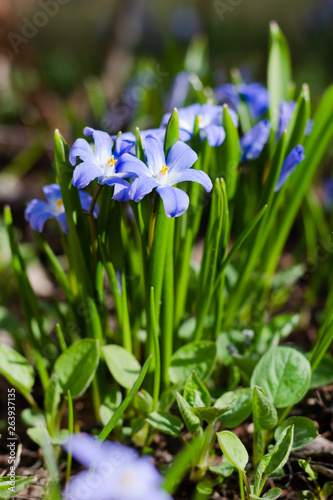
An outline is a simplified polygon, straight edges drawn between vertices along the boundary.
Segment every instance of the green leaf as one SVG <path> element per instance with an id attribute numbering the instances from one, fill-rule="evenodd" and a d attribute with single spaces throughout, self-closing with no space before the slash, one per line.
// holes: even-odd
<path id="1" fill-rule="evenodd" d="M 33 368 L 23 356 L 13 349 L 5 344 L 0 344 L 0 373 L 7 379 L 10 384 L 24 394 L 30 393 L 35 381 Z"/>
<path id="2" fill-rule="evenodd" d="M 302 399 L 308 390 L 311 376 L 311 368 L 308 360 L 300 352 L 293 348 L 285 346 L 281 346 L 270 350 L 261 358 L 254 370 L 251 380 L 251 388 L 257 386 L 262 388 L 267 397 L 273 402 L 276 408 L 284 408 L 295 404 Z"/>
<path id="3" fill-rule="evenodd" d="M 318 473 L 312 469 L 310 462 L 311 461 L 311 457 L 310 457 L 306 460 L 300 459 L 298 462 L 300 466 L 306 473 L 311 481 L 313 481 L 317 479 L 318 477 Z"/>
<path id="4" fill-rule="evenodd" d="M 228 200 L 231 200 L 234 196 L 236 188 L 238 171 L 237 171 L 240 159 L 241 151 L 240 151 L 238 130 L 235 126 L 229 113 L 228 106 L 224 104 L 223 109 L 223 124 L 226 134 L 225 139 L 220 147 L 220 151 L 219 160 L 223 171 L 218 173 L 218 176 L 225 178 Z"/>
<path id="5" fill-rule="evenodd" d="M 287 155 L 297 145 L 303 142 L 305 129 L 307 125 L 308 121 L 310 117 L 310 98 L 309 87 L 305 84 L 302 88 L 301 93 L 297 102 L 297 105 L 295 110 L 288 125 L 287 139 L 288 143 L 287 148 Z"/>
<path id="6" fill-rule="evenodd" d="M 255 477 L 254 494 L 259 496 L 269 476 L 284 466 L 289 457 L 293 441 L 293 426 L 288 426 L 282 433 L 279 439 L 271 451 L 262 458 L 257 468 Z"/>
<path id="7" fill-rule="evenodd" d="M 315 423 L 311 420 L 305 417 L 292 417 L 287 419 L 280 425 L 276 428 L 274 436 L 277 441 L 286 427 L 293 425 L 294 427 L 294 438 L 292 446 L 292 450 L 296 450 L 305 446 L 314 440 L 319 434 Z"/>
<path id="8" fill-rule="evenodd" d="M 209 466 L 209 470 L 214 473 L 218 475 L 220 475 L 224 477 L 228 477 L 233 473 L 235 469 L 233 465 L 227 461 L 224 462 L 218 465 Z"/>
<path id="9" fill-rule="evenodd" d="M 173 415 L 168 412 L 160 410 L 161 411 L 151 413 L 149 417 L 146 420 L 152 427 L 171 436 L 175 437 L 179 437 L 183 425 L 181 421 L 177 416 Z"/>
<path id="10" fill-rule="evenodd" d="M 59 376 L 55 373 L 53 373 L 50 379 L 49 385 L 45 394 L 44 406 L 46 415 L 46 420 L 48 429 L 51 435 L 54 435 L 55 429 L 55 421 L 57 417 L 57 413 L 63 391 L 60 385 Z"/>
<path id="11" fill-rule="evenodd" d="M 172 355 L 171 364 L 169 368 L 169 373 L 170 381 L 175 384 L 183 385 L 186 381 L 193 370 L 195 371 L 197 375 L 201 380 L 205 380 L 210 374 L 214 367 L 216 354 L 216 347 L 214 342 L 208 341 L 197 341 L 190 343 L 183 346 Z"/>
<path id="12" fill-rule="evenodd" d="M 206 387 L 196 374 L 195 371 L 193 371 L 186 383 L 184 390 L 184 397 L 190 406 L 204 406 L 208 407 L 211 403 L 211 398 L 208 390 Z"/>
<path id="13" fill-rule="evenodd" d="M 231 408 L 231 404 L 222 408 L 220 407 L 195 407 L 191 408 L 191 411 L 202 420 L 203 420 L 209 423 L 213 423 L 214 421 L 218 419 L 226 412 Z"/>
<path id="14" fill-rule="evenodd" d="M 268 66 L 267 75 L 268 73 L 268 87 L 270 98 L 270 117 L 272 124 L 273 130 L 276 131 L 278 126 L 279 108 L 281 100 L 288 100 L 288 89 L 291 82 L 291 64 L 288 44 L 284 36 L 276 22 L 271 22 L 270 27 L 270 44 Z"/>
<path id="15" fill-rule="evenodd" d="M 251 414 L 252 408 L 252 390 L 250 388 L 246 388 L 233 391 L 231 391 L 224 394 L 214 402 L 215 407 L 222 407 L 229 404 L 233 403 L 232 408 L 222 416 L 220 420 L 223 426 L 231 428 L 239 425 Z"/>
<path id="16" fill-rule="evenodd" d="M 137 379 L 141 370 L 141 366 L 135 357 L 128 351 L 120 346 L 112 345 L 102 347 L 106 363 L 113 377 L 122 387 L 131 388 Z"/>
<path id="17" fill-rule="evenodd" d="M 147 415 L 151 413 L 152 412 L 153 400 L 152 396 L 144 389 L 143 389 L 137 393 L 134 399 L 134 404 L 135 408 L 145 415 Z"/>
<path id="18" fill-rule="evenodd" d="M 0 478 L 0 500 L 8 500 L 14 497 L 24 490 L 30 485 L 38 480 L 37 476 L 23 477 L 19 476 L 15 476 L 15 481 L 11 481 L 10 478 L 12 476 L 5 476 Z"/>
<path id="19" fill-rule="evenodd" d="M 192 435 L 196 434 L 200 429 L 202 424 L 200 418 L 193 413 L 190 406 L 183 396 L 181 396 L 179 392 L 175 391 L 176 395 L 176 399 L 178 406 L 179 410 L 187 428 Z"/>
<path id="20" fill-rule="evenodd" d="M 310 385 L 310 389 L 317 387 L 319 387 L 333 383 L 333 358 L 329 357 L 330 356 L 325 356 L 312 374 Z"/>
<path id="21" fill-rule="evenodd" d="M 281 496 L 282 492 L 283 491 L 279 488 L 272 488 L 262 497 L 250 494 L 250 500 L 275 500 Z"/>
<path id="22" fill-rule="evenodd" d="M 54 373 L 58 374 L 61 387 L 66 394 L 68 389 L 70 390 L 72 397 L 76 398 L 83 394 L 91 382 L 96 371 L 99 361 L 99 344 L 97 340 L 85 339 L 75 343 L 63 352 L 56 362 L 54 368 Z"/>
<path id="23" fill-rule="evenodd" d="M 223 453 L 232 465 L 237 468 L 240 472 L 244 472 L 249 459 L 247 451 L 245 447 L 237 436 L 233 433 L 229 431 L 224 431 L 217 433 L 218 441 Z"/>
<path id="24" fill-rule="evenodd" d="M 177 108 L 174 108 L 174 109 L 170 117 L 167 125 L 166 128 L 164 144 L 165 155 L 167 156 L 171 147 L 179 140 L 179 118 Z"/>
<path id="25" fill-rule="evenodd" d="M 253 392 L 252 402 L 253 410 L 253 418 L 254 428 L 256 432 L 261 430 L 265 430 L 272 429 L 276 425 L 278 421 L 278 417 L 276 409 L 272 403 L 263 393 L 258 387 L 254 387 Z"/>

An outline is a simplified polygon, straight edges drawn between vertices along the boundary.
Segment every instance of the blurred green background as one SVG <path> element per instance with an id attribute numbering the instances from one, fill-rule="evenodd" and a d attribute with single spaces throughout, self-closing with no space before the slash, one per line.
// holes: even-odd
<path id="1" fill-rule="evenodd" d="M 186 69 L 197 70 L 197 52 L 188 54 L 188 48 L 194 38 L 207 41 L 203 64 L 198 68 L 203 82 L 211 86 L 228 81 L 231 68 L 239 67 L 247 81 L 258 80 L 265 84 L 268 47 L 268 25 L 270 20 L 276 20 L 287 37 L 291 48 L 295 80 L 297 88 L 304 82 L 310 83 L 314 105 L 325 88 L 333 79 L 331 59 L 333 39 L 333 0 L 281 0 L 277 2 L 262 0 L 167 0 L 0 0 L 0 167 L 2 172 L 0 187 L 0 203 L 17 201 L 23 204 L 40 189 L 41 182 L 53 181 L 53 173 L 49 166 L 52 161 L 52 132 L 57 126 L 70 143 L 82 130 L 85 125 L 100 126 L 111 132 L 127 128 L 133 118 L 141 126 L 157 126 L 162 114 L 168 107 L 166 98 L 176 74 L 184 68 L 184 62 L 187 53 Z M 150 93 L 151 109 L 144 109 L 144 95 Z"/>

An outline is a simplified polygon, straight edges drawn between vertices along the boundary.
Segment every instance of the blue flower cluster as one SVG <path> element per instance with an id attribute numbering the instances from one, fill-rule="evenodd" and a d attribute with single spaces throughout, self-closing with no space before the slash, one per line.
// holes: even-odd
<path id="1" fill-rule="evenodd" d="M 135 135 L 129 132 L 112 136 L 105 132 L 86 127 L 83 135 L 93 138 L 94 148 L 84 139 L 80 138 L 75 141 L 70 151 L 69 159 L 74 168 L 72 183 L 81 191 L 97 178 L 99 185 L 114 186 L 113 199 L 119 201 L 131 201 L 138 202 L 154 190 L 162 199 L 167 217 L 178 217 L 186 211 L 189 205 L 189 196 L 175 185 L 185 181 L 198 182 L 208 193 L 212 188 L 212 182 L 208 175 L 200 170 L 192 168 L 198 158 L 196 152 L 186 143 L 192 139 L 195 127 L 199 132 L 200 141 L 207 141 L 210 147 L 219 147 L 225 139 L 225 131 L 223 125 L 223 106 L 211 104 L 195 104 L 179 109 L 179 141 L 172 146 L 165 157 L 164 144 L 166 126 L 172 114 L 167 114 L 163 117 L 160 128 L 141 131 L 141 137 L 145 155 L 145 162 L 135 157 Z M 227 84 L 216 88 L 216 97 L 219 102 L 228 103 L 228 112 L 235 126 L 238 127 L 237 109 L 241 100 L 247 102 L 252 116 L 256 119 L 261 117 L 268 109 L 268 93 L 266 88 L 257 83 L 236 85 Z M 33 200 L 26 209 L 25 216 L 34 230 L 42 231 L 45 221 L 52 217 L 56 218 L 64 232 L 69 232 L 59 186 L 53 185 L 43 188 L 48 201 Z M 241 162 L 254 160 L 259 157 L 270 137 L 271 127 L 269 120 L 262 119 L 240 139 Z M 296 166 L 304 157 L 303 147 L 298 145 L 289 154 L 282 167 L 276 190 L 279 190 Z M 295 102 L 281 102 L 277 140 L 288 125 L 295 108 Z M 88 210 L 91 197 L 82 191 L 79 192 L 83 210 Z M 311 123 L 309 125 L 306 133 L 310 133 Z M 93 215 L 97 216 L 98 206 Z M 82 161 L 77 164 L 78 159 Z"/>

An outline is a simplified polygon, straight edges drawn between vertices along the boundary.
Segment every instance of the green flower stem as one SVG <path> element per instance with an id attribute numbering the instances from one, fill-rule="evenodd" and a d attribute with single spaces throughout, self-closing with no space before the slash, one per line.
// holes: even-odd
<path id="1" fill-rule="evenodd" d="M 67 391 L 68 401 L 68 431 L 71 436 L 74 432 L 74 412 L 73 403 L 71 395 L 70 390 Z M 70 444 L 71 446 L 71 442 L 69 440 L 69 448 L 67 454 L 66 478 L 66 483 L 68 482 L 71 474 L 72 460 L 71 449 Z"/>
<path id="2" fill-rule="evenodd" d="M 101 191 L 103 187 L 103 185 L 98 184 L 98 185 L 94 193 L 91 203 L 89 211 L 89 220 L 91 236 L 91 243 L 93 259 L 94 267 L 96 267 L 97 263 L 97 255 L 98 243 L 96 235 L 96 225 L 95 220 L 93 214 L 97 200 Z"/>
<path id="3" fill-rule="evenodd" d="M 129 315 L 127 295 L 127 290 L 125 274 L 123 271 L 121 275 L 122 291 L 122 315 L 123 313 L 122 322 L 122 327 L 123 345 L 125 349 L 132 353 L 132 343 L 131 328 Z"/>
<path id="4" fill-rule="evenodd" d="M 160 390 L 161 372 L 160 348 L 159 344 L 158 331 L 156 320 L 155 305 L 154 288 L 152 287 L 150 291 L 150 337 L 153 341 L 154 355 L 154 369 L 153 392 L 153 411 L 156 411 L 159 399 Z"/>
<path id="5" fill-rule="evenodd" d="M 162 373 L 163 389 L 167 388 L 169 384 L 168 368 L 169 368 L 173 351 L 174 319 L 174 236 L 175 220 L 171 219 L 166 256 L 165 266 L 164 285 L 162 311 L 161 337 L 162 369 Z"/>

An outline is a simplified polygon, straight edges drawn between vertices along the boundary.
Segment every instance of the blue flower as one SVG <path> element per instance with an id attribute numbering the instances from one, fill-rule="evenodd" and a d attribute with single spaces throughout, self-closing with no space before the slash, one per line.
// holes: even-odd
<path id="1" fill-rule="evenodd" d="M 292 101 L 286 102 L 288 101 L 281 101 L 280 105 L 279 116 L 278 128 L 277 135 L 277 139 L 281 139 L 280 138 L 285 130 L 286 130 L 292 116 L 295 110 L 296 106 L 296 102 Z"/>
<path id="2" fill-rule="evenodd" d="M 238 88 L 240 94 L 248 104 L 251 114 L 254 119 L 258 119 L 265 113 L 266 113 L 269 107 L 269 93 L 267 89 L 263 85 L 259 83 L 252 83 L 250 84 L 240 84 Z"/>
<path id="3" fill-rule="evenodd" d="M 63 447 L 72 454 L 75 459 L 90 470 L 80 472 L 70 480 L 64 492 L 64 500 L 172 500 L 169 494 L 162 489 L 163 478 L 149 457 L 140 457 L 134 449 L 115 443 L 107 441 L 102 443 L 92 436 L 81 434 L 73 434 Z"/>
<path id="4" fill-rule="evenodd" d="M 200 137 L 202 141 L 207 138 L 209 145 L 213 147 L 221 145 L 225 138 L 225 132 L 222 123 L 222 119 L 223 107 L 209 104 L 194 104 L 178 110 L 179 119 L 180 139 L 183 141 L 187 141 L 191 139 L 193 135 L 196 116 L 198 116 L 198 120 L 200 133 Z M 171 114 L 167 113 L 163 118 L 161 124 L 165 126 L 167 124 Z"/>
<path id="5" fill-rule="evenodd" d="M 202 171 L 191 168 L 197 159 L 197 154 L 187 145 L 183 142 L 179 141 L 172 146 L 166 159 L 163 149 L 163 145 L 155 136 L 147 136 L 144 141 L 147 164 L 135 157 L 125 153 L 119 160 L 118 168 L 120 172 L 126 172 L 133 176 L 137 177 L 133 182 L 129 191 L 129 198 L 138 203 L 142 198 L 155 189 L 162 199 L 167 217 L 176 217 L 181 215 L 187 210 L 189 203 L 188 195 L 182 190 L 171 186 L 184 181 L 192 181 L 200 183 L 208 193 L 212 188 L 212 184 L 210 179 L 207 174 Z"/>
<path id="6" fill-rule="evenodd" d="M 42 232 L 45 222 L 51 218 L 55 218 L 58 222 L 63 232 L 67 234 L 68 232 L 68 227 L 60 187 L 58 184 L 52 184 L 43 187 L 43 191 L 46 197 L 47 201 L 43 201 L 38 199 L 34 199 L 30 202 L 25 211 L 25 219 L 29 222 L 32 229 L 39 232 Z M 82 209 L 89 212 L 92 197 L 81 190 L 79 193 Z M 98 217 L 98 206 L 96 205 L 93 213 L 94 217 Z"/>
<path id="7" fill-rule="evenodd" d="M 275 193 L 279 190 L 286 181 L 290 175 L 295 169 L 298 164 L 305 158 L 304 152 L 304 148 L 302 145 L 298 145 L 294 147 L 284 161 L 282 165 L 279 177 L 277 183 L 275 187 Z"/>
<path id="8" fill-rule="evenodd" d="M 259 157 L 269 137 L 271 126 L 270 122 L 267 120 L 263 120 L 258 123 L 241 138 L 240 143 L 242 154 L 241 161 L 253 160 Z"/>
<path id="9" fill-rule="evenodd" d="M 71 164 L 75 167 L 78 157 L 83 161 L 75 169 L 73 173 L 73 185 L 80 189 L 85 187 L 97 178 L 100 185 L 106 184 L 110 186 L 115 186 L 113 198 L 119 201 L 124 201 L 128 200 L 127 193 L 131 183 L 123 179 L 126 175 L 118 173 L 117 166 L 117 162 L 120 156 L 129 151 L 132 147 L 132 143 L 121 136 L 116 139 L 114 151 L 113 148 L 113 140 L 107 133 L 87 127 L 84 130 L 84 135 L 93 137 L 95 145 L 95 151 L 93 152 L 92 148 L 86 140 L 80 138 L 76 140 L 71 149 L 69 157 Z"/>
<path id="10" fill-rule="evenodd" d="M 268 110 L 269 104 L 269 94 L 267 89 L 260 83 L 253 83 L 249 84 L 243 83 L 237 86 L 228 83 L 218 86 L 215 90 L 215 94 L 217 101 L 221 104 L 226 103 L 232 106 L 236 111 L 241 100 L 240 96 L 242 96 L 245 101 L 248 105 L 251 115 L 255 119 L 259 118 Z"/>
<path id="11" fill-rule="evenodd" d="M 279 140 L 283 133 L 287 128 L 290 121 L 295 110 L 297 105 L 295 101 L 281 101 L 280 106 L 279 115 L 279 119 L 277 135 L 277 139 Z M 307 123 L 303 134 L 307 136 L 311 134 L 314 122 L 311 118 L 307 122 Z"/>

